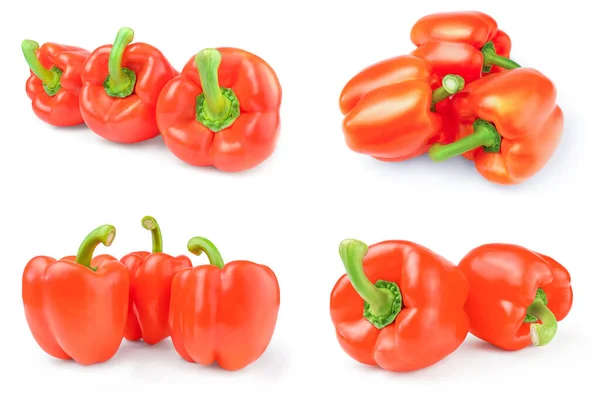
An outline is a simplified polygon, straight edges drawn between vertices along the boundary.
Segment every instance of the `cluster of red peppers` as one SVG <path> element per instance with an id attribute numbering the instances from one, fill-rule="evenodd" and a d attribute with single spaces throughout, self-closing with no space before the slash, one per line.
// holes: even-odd
<path id="1" fill-rule="evenodd" d="M 563 131 L 563 114 L 556 102 L 557 94 L 554 84 L 538 70 L 522 67 L 509 58 L 512 45 L 511 40 L 492 17 L 479 11 L 437 13 L 423 17 L 413 25 L 410 36 L 412 43 L 417 47 L 411 54 L 394 57 L 372 65 L 356 74 L 342 90 L 339 100 L 339 108 L 344 116 L 343 127 L 346 143 L 351 150 L 387 162 L 403 161 L 428 153 L 433 161 L 439 162 L 461 155 L 474 162 L 478 172 L 488 181 L 499 184 L 519 184 L 531 178 L 546 165 L 558 147 Z"/>
<path id="2" fill-rule="evenodd" d="M 428 367 L 449 356 L 462 344 L 469 333 L 499 348 L 509 351 L 520 350 L 531 345 L 540 346 L 548 344 L 556 335 L 558 322 L 564 319 L 571 310 L 573 299 L 570 275 L 566 268 L 550 257 L 513 244 L 486 244 L 473 249 L 456 265 L 429 249 L 413 242 L 398 240 L 385 241 L 370 246 L 353 238 L 341 242 L 339 253 L 347 273 L 338 280 L 331 294 L 330 314 L 336 330 L 338 342 L 347 354 L 360 363 L 377 366 L 390 371 L 411 371 Z"/>
<path id="3" fill-rule="evenodd" d="M 204 237 L 194 237 L 188 241 L 188 250 L 195 255 L 207 254 L 209 265 L 193 266 L 192 261 L 185 255 L 174 257 L 163 252 L 161 230 L 153 217 L 144 217 L 141 225 L 152 233 L 152 252 L 142 251 L 132 252 L 119 260 L 108 254 L 92 256 L 99 243 L 109 247 L 115 238 L 116 230 L 112 225 L 103 225 L 92 231 L 83 241 L 76 255 L 57 259 L 47 256 L 38 256 L 31 259 L 24 269 L 22 283 L 22 295 L 25 313 L 32 335 L 42 349 L 51 356 L 87 365 L 108 361 L 116 354 L 124 338 L 131 341 L 142 340 L 151 346 L 170 337 L 177 353 L 185 360 L 204 365 L 216 363 L 225 370 L 239 370 L 255 362 L 266 350 L 274 332 L 280 305 L 280 292 L 277 278 L 269 267 L 248 261 L 233 261 L 226 264 L 214 244 Z"/>
<path id="4" fill-rule="evenodd" d="M 236 172 L 254 168 L 271 156 L 275 149 L 280 129 L 279 109 L 282 95 L 280 83 L 273 69 L 261 58 L 244 50 L 233 48 L 204 49 L 190 59 L 181 72 L 177 71 L 157 48 L 145 43 L 132 43 L 134 34 L 130 28 L 121 28 L 113 44 L 101 46 L 92 52 L 76 47 L 51 43 L 40 46 L 32 40 L 23 41 L 22 50 L 31 71 L 26 87 L 35 114 L 46 123 L 56 126 L 71 126 L 85 123 L 93 132 L 110 141 L 125 144 L 138 143 L 161 135 L 166 145 L 174 155 L 186 163 L 197 166 L 212 166 L 225 172 Z"/>

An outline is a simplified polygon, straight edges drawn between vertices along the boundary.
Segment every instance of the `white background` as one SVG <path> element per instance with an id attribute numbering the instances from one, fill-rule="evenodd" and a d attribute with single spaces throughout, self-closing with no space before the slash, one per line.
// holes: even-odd
<path id="1" fill-rule="evenodd" d="M 1 309 L 0 397 L 123 398 L 143 397 L 276 398 L 319 393 L 333 397 L 496 397 L 523 397 L 549 393 L 568 394 L 580 387 L 593 389 L 598 375 L 598 196 L 598 123 L 595 13 L 589 1 L 352 1 L 170 1 L 166 2 L 126 1 L 37 1 L 15 2 L 2 10 L 0 61 L 2 126 L 0 147 L 1 255 L 0 299 Z M 89 367 L 52 359 L 34 343 L 25 321 L 21 299 L 21 273 L 29 258 L 42 254 L 58 257 L 74 253 L 85 235 L 100 224 L 115 224 L 118 233 L 112 247 L 97 249 L 120 257 L 127 252 L 150 248 L 150 236 L 139 224 L 145 214 L 154 215 L 162 225 L 166 253 L 186 253 L 187 239 L 198 234 L 208 237 L 220 248 L 225 260 L 246 259 L 269 265 L 278 275 L 282 291 L 280 317 L 271 345 L 259 361 L 242 371 L 234 373 L 187 363 L 178 357 L 168 340 L 153 348 L 125 342 L 111 362 Z M 376 61 L 413 50 L 408 32 L 416 19 L 433 12 L 471 9 L 488 12 L 513 39 L 513 58 L 523 65 L 538 68 L 555 82 L 566 118 L 564 140 L 549 165 L 533 179 L 516 187 L 495 186 L 482 179 L 469 161 L 458 159 L 435 165 L 425 157 L 400 164 L 384 164 L 349 151 L 344 144 L 337 102 L 341 87 L 359 70 Z M 139 145 L 118 145 L 107 142 L 85 128 L 58 129 L 47 126 L 33 115 L 24 87 L 29 72 L 20 50 L 20 40 L 55 41 L 92 48 L 110 42 L 121 26 L 134 28 L 136 39 L 159 47 L 178 69 L 202 47 L 241 47 L 266 59 L 277 72 L 283 88 L 282 133 L 275 155 L 260 167 L 246 173 L 230 174 L 187 166 L 172 156 L 159 138 Z M 406 374 L 391 373 L 354 363 L 338 346 L 328 312 L 330 290 L 344 270 L 337 253 L 339 241 L 352 236 L 370 244 L 387 239 L 408 239 L 429 247 L 455 262 L 477 245 L 498 241 L 519 244 L 554 257 L 572 272 L 575 305 L 550 346 L 511 353 L 497 350 L 470 336 L 454 354 L 428 369 Z"/>

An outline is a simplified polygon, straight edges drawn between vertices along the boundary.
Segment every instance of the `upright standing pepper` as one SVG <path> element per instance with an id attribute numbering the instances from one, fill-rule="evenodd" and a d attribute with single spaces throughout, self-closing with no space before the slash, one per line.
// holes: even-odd
<path id="1" fill-rule="evenodd" d="M 435 161 L 442 161 L 463 154 L 474 160 L 479 173 L 489 181 L 501 184 L 518 184 L 530 178 L 540 171 L 548 162 L 557 148 L 563 133 L 564 119 L 561 108 L 556 104 L 557 93 L 554 84 L 539 71 L 528 68 L 521 68 L 488 76 L 467 86 L 452 99 L 456 113 L 458 141 L 450 144 L 435 144 L 430 148 L 429 155 Z"/>
<path id="2" fill-rule="evenodd" d="M 207 254 L 210 264 L 180 271 L 175 276 L 173 281 L 169 320 L 170 324 L 172 341 L 178 354 L 187 361 L 207 365 L 217 362 L 222 368 L 229 370 L 237 370 L 245 367 L 256 361 L 264 352 L 270 342 L 277 320 L 280 303 L 280 294 L 278 282 L 274 273 L 266 266 L 247 261 L 235 261 L 225 264 L 215 245 L 203 237 L 194 237 L 188 243 L 188 250 L 196 255 Z"/>
<path id="3" fill-rule="evenodd" d="M 509 58 L 512 45 L 510 38 L 506 33 L 499 29 L 496 21 L 488 15 L 480 12 L 467 11 L 465 12 L 446 12 L 427 15 L 416 22 L 411 31 L 411 41 L 418 47 L 411 54 L 426 59 L 431 63 L 434 72 L 441 75 L 450 74 L 460 74 L 469 83 L 478 79 L 485 73 L 517 68 L 518 64 Z"/>
<path id="4" fill-rule="evenodd" d="M 32 108 L 37 117 L 48 124 L 56 126 L 72 126 L 82 124 L 83 120 L 79 106 L 79 96 L 81 88 L 81 73 L 83 65 L 90 53 L 86 50 L 81 48 L 53 43 L 45 43 L 41 47 L 34 41 L 25 39 L 22 43 L 22 50 L 25 58 L 30 68 L 31 74 L 26 84 L 26 92 L 32 103 Z"/>
<path id="5" fill-rule="evenodd" d="M 469 281 L 471 287 L 465 308 L 470 318 L 470 330 L 472 334 L 489 343 L 505 350 L 519 350 L 531 345 L 540 346 L 548 344 L 554 337 L 557 331 L 557 322 L 563 320 L 569 314 L 573 300 L 573 294 L 569 272 L 561 264 L 549 257 L 512 244 L 486 244 L 472 250 L 460 261 L 459 266 Z"/>
<path id="6" fill-rule="evenodd" d="M 365 243 L 352 239 L 342 241 L 339 251 L 347 273 L 338 280 L 331 294 L 330 311 L 340 345 L 347 354 L 360 363 L 378 366 L 389 371 L 411 371 L 431 366 L 454 352 L 465 339 L 469 328 L 469 322 L 463 307 L 467 298 L 469 286 L 465 277 L 457 267 L 434 252 L 415 243 L 404 241 L 386 241 L 368 247 Z"/>
<path id="7" fill-rule="evenodd" d="M 186 256 L 173 257 L 162 252 L 163 248 L 162 235 L 157 221 L 153 217 L 147 216 L 142 219 L 142 226 L 152 232 L 152 253 L 144 251 L 130 253 L 120 260 L 130 269 L 130 295 L 128 319 L 124 336 L 127 340 L 134 341 L 142 339 L 149 345 L 153 345 L 161 341 L 169 336 L 169 327 L 168 320 L 172 278 L 178 271 L 192 266 L 190 259 Z"/>
<path id="8" fill-rule="evenodd" d="M 417 76 L 416 70 L 424 79 L 417 78 L 380 86 L 378 80 L 370 84 L 360 84 L 362 90 L 373 88 L 371 91 L 365 92 L 346 115 L 343 122 L 343 129 L 347 146 L 355 152 L 368 155 L 382 161 L 394 162 L 406 160 L 426 153 L 433 143 L 452 141 L 455 137 L 448 137 L 442 128 L 444 124 L 443 116 L 436 112 L 436 105 L 461 90 L 465 86 L 462 77 L 455 75 L 447 75 L 443 78 L 441 87 L 432 90 L 432 83 L 427 64 L 422 62 L 410 75 Z M 354 93 L 347 97 L 342 92 L 344 108 L 355 101 L 351 98 L 358 98 L 359 89 L 347 89 L 346 93 Z"/>
<path id="9" fill-rule="evenodd" d="M 165 142 L 174 155 L 185 162 L 195 166 L 212 166 L 225 172 L 236 172 L 256 167 L 272 155 L 276 146 L 280 129 L 279 110 L 282 96 L 280 84 L 274 71 L 266 62 L 254 54 L 235 48 L 204 49 L 189 60 L 180 75 L 167 84 L 162 92 L 157 105 L 157 122 Z"/>
<path id="10" fill-rule="evenodd" d="M 88 365 L 107 361 L 116 353 L 122 340 L 126 322 L 129 290 L 129 274 L 127 268 L 110 255 L 100 255 L 92 258 L 94 249 L 101 243 L 110 246 L 117 232 L 112 225 L 103 225 L 91 232 L 83 241 L 76 256 L 65 257 L 59 260 L 46 256 L 39 256 L 31 259 L 24 269 L 22 281 L 22 295 L 26 318 L 33 336 L 41 348 L 51 356 L 62 359 L 72 359 L 78 363 Z"/>
<path id="11" fill-rule="evenodd" d="M 113 45 L 101 46 L 93 52 L 85 63 L 82 74 L 83 86 L 80 99 L 80 106 L 84 121 L 94 132 L 108 140 L 119 143 L 134 143 L 150 139 L 160 134 L 156 122 L 156 105 L 160 91 L 169 80 L 176 76 L 177 72 L 159 50 L 152 46 L 142 43 L 132 43 L 134 32 L 128 28 L 122 28 L 118 33 Z"/>

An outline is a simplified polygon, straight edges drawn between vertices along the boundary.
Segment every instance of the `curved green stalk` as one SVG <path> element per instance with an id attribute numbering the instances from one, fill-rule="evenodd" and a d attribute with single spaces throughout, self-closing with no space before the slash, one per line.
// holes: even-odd
<path id="1" fill-rule="evenodd" d="M 188 243 L 188 250 L 192 253 L 199 256 L 203 253 L 206 253 L 210 264 L 215 266 L 221 269 L 224 267 L 224 262 L 222 257 L 220 253 L 214 244 L 209 240 L 203 237 L 195 237 L 190 239 Z"/>
<path id="2" fill-rule="evenodd" d="M 134 37 L 134 33 L 132 29 L 125 27 L 119 30 L 111 50 L 109 57 L 108 66 L 109 74 L 104 83 L 104 87 L 107 94 L 112 97 L 124 98 L 132 94 L 134 90 L 136 82 L 136 77 L 135 72 L 122 66 L 122 62 L 125 49 L 132 42 Z"/>
<path id="3" fill-rule="evenodd" d="M 116 235 L 116 230 L 114 226 L 110 225 L 102 225 L 87 235 L 80 246 L 76 256 L 75 262 L 92 270 L 96 270 L 91 267 L 91 261 L 93 256 L 93 252 L 100 243 L 107 247 L 111 245 Z"/>
<path id="4" fill-rule="evenodd" d="M 150 216 L 145 216 L 142 220 L 142 226 L 146 229 L 151 231 L 152 237 L 152 253 L 163 252 L 163 243 L 161 231 L 156 219 Z"/>
<path id="5" fill-rule="evenodd" d="M 364 301 L 364 306 L 363 315 L 372 324 L 379 329 L 381 329 L 393 323 L 400 312 L 402 308 L 402 296 L 397 283 L 380 280 L 374 284 L 369 280 L 365 274 L 363 266 L 363 259 L 368 251 L 368 246 L 364 243 L 358 240 L 352 239 L 342 241 L 339 247 L 339 253 L 347 273 L 348 278 L 356 291 Z"/>
<path id="6" fill-rule="evenodd" d="M 196 119 L 201 123 L 214 132 L 220 131 L 232 125 L 240 114 L 240 106 L 238 98 L 231 89 L 219 87 L 218 73 L 222 57 L 220 52 L 216 49 L 204 49 L 197 54 L 195 58 L 195 63 L 200 77 L 203 93 L 199 95 L 196 101 Z"/>
<path id="7" fill-rule="evenodd" d="M 61 88 L 60 79 L 61 81 L 62 72 L 59 68 L 55 67 L 48 69 L 43 66 L 36 54 L 39 48 L 39 44 L 32 40 L 23 40 L 22 45 L 22 51 L 26 61 L 30 69 L 42 82 L 45 92 L 50 96 L 54 96 Z"/>

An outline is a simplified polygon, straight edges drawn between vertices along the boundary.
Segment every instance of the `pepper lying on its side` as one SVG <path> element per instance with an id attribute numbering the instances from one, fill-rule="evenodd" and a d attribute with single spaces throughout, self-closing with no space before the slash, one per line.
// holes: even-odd
<path id="1" fill-rule="evenodd" d="M 435 144 L 430 148 L 429 155 L 435 161 L 443 161 L 462 154 L 467 158 L 474 160 L 477 169 L 482 176 L 492 182 L 502 184 L 518 184 L 534 176 L 547 164 L 557 148 L 562 137 L 564 121 L 562 110 L 556 103 L 557 94 L 555 86 L 548 78 L 538 71 L 530 68 L 520 68 L 487 76 L 466 86 L 463 91 L 454 96 L 453 101 L 454 116 L 457 141 L 450 144 Z"/>
<path id="2" fill-rule="evenodd" d="M 569 272 L 552 258 L 529 250 L 520 246 L 507 244 L 487 244 L 473 249 L 459 262 L 459 266 L 469 281 L 471 287 L 465 308 L 470 318 L 470 330 L 472 334 L 489 343 L 505 350 L 518 350 L 531 345 L 540 346 L 548 344 L 555 336 L 557 329 L 557 322 L 563 320 L 569 314 L 573 300 L 573 294 Z"/>
<path id="3" fill-rule="evenodd" d="M 447 12 L 428 15 L 416 22 L 411 31 L 411 41 L 418 47 L 411 54 L 427 60 L 431 63 L 434 73 L 441 75 L 450 74 L 459 74 L 469 83 L 478 79 L 490 72 L 498 72 L 504 69 L 513 69 L 520 66 L 509 58 L 512 45 L 510 38 L 506 33 L 498 29 L 496 21 L 488 15 L 473 11 L 462 11 L 460 12 Z"/>
<path id="4" fill-rule="evenodd" d="M 447 75 L 441 79 L 432 73 L 430 65 L 425 61 L 413 56 L 399 56 L 373 65 L 356 74 L 345 86 L 340 95 L 340 109 L 344 115 L 343 127 L 346 143 L 350 149 L 358 153 L 369 155 L 381 161 L 394 162 L 406 160 L 426 153 L 432 144 L 439 142 L 446 143 L 455 139 L 448 135 L 444 125 L 444 115 L 450 104 L 448 98 L 462 89 L 465 83 L 461 76 Z"/>

